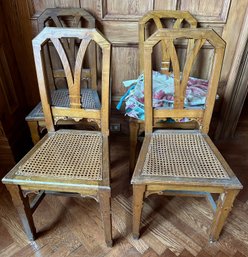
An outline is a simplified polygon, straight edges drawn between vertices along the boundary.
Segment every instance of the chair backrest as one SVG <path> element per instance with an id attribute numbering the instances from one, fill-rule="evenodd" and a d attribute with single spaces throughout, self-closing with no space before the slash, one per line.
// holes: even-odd
<path id="1" fill-rule="evenodd" d="M 54 131 L 54 123 L 59 119 L 73 119 L 77 121 L 83 118 L 91 120 L 100 121 L 102 133 L 107 134 L 109 133 L 109 84 L 110 62 L 110 56 L 111 46 L 101 33 L 94 29 L 64 28 L 58 28 L 46 27 L 32 40 L 34 56 L 39 88 L 46 125 L 48 132 Z M 102 51 L 102 55 L 101 90 L 101 110 L 89 109 L 83 109 L 81 106 L 81 100 L 80 82 L 82 73 L 81 70 L 86 50 L 92 40 L 99 46 Z M 68 86 L 68 91 L 70 104 L 70 108 L 54 106 L 51 106 L 50 99 L 50 92 L 48 84 L 46 68 L 46 64 L 44 61 L 44 47 L 48 44 L 53 44 L 60 58 L 66 78 Z M 61 40 L 71 38 L 76 39 L 80 42 L 78 51 L 75 60 L 74 66 L 71 65 L 68 57 Z"/>
<path id="2" fill-rule="evenodd" d="M 171 26 L 175 29 L 178 29 L 182 27 L 183 23 L 183 22 L 187 22 L 188 26 L 192 28 L 196 28 L 197 24 L 197 20 L 188 12 L 187 11 L 167 10 L 163 11 L 155 10 L 156 11 L 151 11 L 146 13 L 143 17 L 140 18 L 139 23 L 139 37 L 140 65 L 140 72 L 141 74 L 144 70 L 144 56 L 143 54 L 144 42 L 146 39 L 146 25 L 151 21 L 155 22 L 156 29 L 159 29 L 164 28 L 165 24 L 161 21 L 164 19 L 169 19 L 172 23 L 173 21 L 173 26 Z M 162 58 L 161 67 L 161 73 L 168 74 L 170 66 L 170 59 L 169 54 L 167 48 L 167 44 L 166 40 L 162 40 L 161 43 Z M 189 46 L 194 42 L 190 42 Z"/>
<path id="3" fill-rule="evenodd" d="M 91 28 L 95 28 L 95 18 L 89 13 L 85 10 L 81 8 L 48 8 L 37 18 L 38 26 L 38 30 L 41 31 L 45 27 L 58 27 Z M 62 70 L 59 63 L 56 59 L 56 56 L 53 55 L 53 49 L 47 45 L 47 49 L 44 51 L 46 60 L 48 66 L 49 64 L 48 77 L 50 88 L 57 89 L 56 81 L 66 77 Z M 93 43 L 89 48 L 89 54 L 87 62 L 90 68 L 81 70 L 83 71 L 82 79 L 83 79 L 90 84 L 92 89 L 97 89 L 97 82 L 96 51 L 96 47 Z M 74 39 L 66 40 L 64 39 L 61 41 L 71 64 L 75 62 L 76 53 L 78 49 L 76 40 Z"/>
<path id="4" fill-rule="evenodd" d="M 160 29 L 144 42 L 144 56 L 145 60 L 144 67 L 144 89 L 145 93 L 144 97 L 145 103 L 145 133 L 151 133 L 153 129 L 153 124 L 158 121 L 168 118 L 172 118 L 177 121 L 183 118 L 188 118 L 191 120 L 196 120 L 199 124 L 200 130 L 205 133 L 208 133 L 210 123 L 216 96 L 217 89 L 221 70 L 225 47 L 225 42 L 216 32 L 210 29 Z M 169 108 L 159 108 L 153 109 L 152 104 L 153 103 L 152 96 L 152 54 L 154 46 L 163 40 L 166 40 L 169 57 L 172 64 L 172 72 L 174 76 L 174 105 Z M 207 93 L 204 107 L 201 106 L 189 108 L 191 107 L 186 108 L 184 104 L 187 86 L 194 62 L 199 54 L 200 50 L 207 41 L 214 49 L 212 66 L 208 81 L 208 91 Z M 184 64 L 180 63 L 175 45 L 178 40 L 183 40 L 187 42 L 187 38 L 190 42 L 190 39 L 195 41 L 191 48 Z"/>
<path id="5" fill-rule="evenodd" d="M 95 28 L 95 18 L 88 12 L 82 8 L 46 8 L 40 15 L 37 19 L 39 32 L 40 31 L 46 26 L 51 27 L 82 27 L 84 21 L 88 22 L 87 27 L 90 28 Z"/>

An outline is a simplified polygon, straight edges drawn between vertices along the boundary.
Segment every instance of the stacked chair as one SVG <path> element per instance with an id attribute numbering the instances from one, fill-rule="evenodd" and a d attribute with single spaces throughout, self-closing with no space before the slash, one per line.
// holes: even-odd
<path id="1" fill-rule="evenodd" d="M 81 8 L 48 8 L 37 18 L 38 27 L 38 31 L 42 31 L 43 27 L 57 27 L 64 28 L 68 27 L 83 28 L 95 28 L 95 18 L 85 10 Z M 47 44 L 43 51 L 46 65 L 48 84 L 51 91 L 51 103 L 63 107 L 68 107 L 69 102 L 68 95 L 68 90 L 66 80 L 66 74 L 65 74 L 60 60 L 52 44 Z M 97 90 L 97 76 L 96 53 L 96 46 L 93 41 L 88 48 L 82 71 L 81 82 L 82 106 L 88 109 L 100 109 L 100 102 Z M 45 121 L 41 103 L 37 103 L 39 104 L 27 115 L 26 120 L 30 130 L 33 143 L 35 144 L 40 140 L 40 136 L 45 126 Z M 63 39 L 61 42 L 68 57 L 68 60 L 71 66 L 75 63 L 75 59 L 78 49 L 78 42 L 74 39 L 67 40 Z M 59 125 L 72 125 L 76 123 L 72 120 L 60 120 L 56 123 Z M 84 119 L 83 122 L 83 126 L 94 127 L 97 131 L 98 125 L 93 123 Z"/>
<path id="2" fill-rule="evenodd" d="M 150 11 L 143 16 L 139 21 L 139 66 L 140 74 L 144 72 L 144 43 L 147 38 L 152 34 L 152 29 L 158 29 L 170 27 L 176 29 L 181 29 L 185 27 L 196 28 L 197 24 L 197 20 L 187 11 L 162 11 Z M 133 118 L 129 118 L 130 142 L 130 174 L 132 174 L 135 166 L 137 151 L 137 142 L 138 137 L 144 130 L 144 121 Z M 170 57 L 167 49 L 167 45 L 166 41 L 160 41 L 161 62 L 159 71 L 163 74 L 168 74 L 170 65 Z M 194 128 L 196 123 L 192 122 L 187 124 L 179 123 L 168 123 L 166 127 L 187 127 Z M 158 127 L 162 124 L 159 123 L 155 125 Z"/>

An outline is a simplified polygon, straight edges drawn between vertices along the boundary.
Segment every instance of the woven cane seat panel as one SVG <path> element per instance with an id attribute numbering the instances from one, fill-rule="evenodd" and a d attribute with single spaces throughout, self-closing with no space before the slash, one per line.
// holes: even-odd
<path id="1" fill-rule="evenodd" d="M 224 179 L 229 178 L 227 173 L 201 134 L 160 133 L 153 133 L 146 157 L 143 169 L 141 175 L 160 176 L 167 176 L 191 178 L 207 178 Z"/>
<path id="2" fill-rule="evenodd" d="M 81 104 L 82 108 L 89 109 L 100 109 L 100 102 L 98 97 L 97 92 L 91 89 L 81 89 Z M 60 90 L 56 90 L 52 91 L 51 96 L 52 105 L 54 106 L 63 107 L 69 107 L 70 104 L 69 99 L 69 94 L 67 89 L 58 89 Z M 44 117 L 44 115 L 41 102 L 39 103 L 32 112 L 28 115 L 27 119 L 34 117 Z"/>
<path id="3" fill-rule="evenodd" d="M 18 170 L 15 174 L 17 175 L 28 176 L 50 177 L 66 179 L 102 180 L 102 137 L 100 133 L 78 133 L 68 132 L 62 133 L 57 132 L 54 136 L 49 137 L 34 153 Z"/>

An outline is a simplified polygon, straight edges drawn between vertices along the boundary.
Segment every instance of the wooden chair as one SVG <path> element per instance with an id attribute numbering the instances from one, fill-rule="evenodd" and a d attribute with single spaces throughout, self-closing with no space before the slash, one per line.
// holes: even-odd
<path id="1" fill-rule="evenodd" d="M 95 18 L 85 10 L 81 8 L 48 8 L 37 18 L 38 28 L 39 32 L 45 27 L 79 27 L 95 28 Z M 46 64 L 47 73 L 49 88 L 52 90 L 51 97 L 53 104 L 67 107 L 69 102 L 68 99 L 68 89 L 66 81 L 66 77 L 61 65 L 59 58 L 52 44 L 48 44 L 44 50 L 44 56 Z M 84 66 L 90 67 L 82 69 L 83 74 L 81 78 L 82 87 L 81 91 L 83 102 L 83 107 L 88 108 L 95 108 L 100 109 L 100 102 L 97 90 L 97 78 L 96 55 L 96 45 L 92 42 L 88 48 L 86 61 L 84 61 Z M 33 143 L 36 144 L 40 139 L 40 135 L 45 126 L 44 114 L 43 112 L 41 103 L 37 103 L 39 104 L 25 117 L 30 130 Z M 75 64 L 75 59 L 78 49 L 78 42 L 74 39 L 67 40 L 63 39 L 62 43 L 68 57 L 70 65 Z M 70 125 L 75 123 L 72 121 L 64 121 L 60 120 L 58 124 Z M 98 129 L 97 125 L 91 123 L 91 125 Z"/>
<path id="2" fill-rule="evenodd" d="M 216 93 L 221 70 L 225 46 L 225 42 L 213 30 L 207 29 L 190 29 L 172 30 L 160 29 L 144 42 L 144 57 L 146 61 L 144 65 L 145 100 L 145 136 L 132 179 L 133 189 L 133 234 L 135 238 L 139 238 L 139 232 L 142 210 L 143 199 L 152 194 L 179 195 L 184 196 L 190 195 L 207 197 L 212 204 L 215 211 L 213 221 L 210 229 L 209 236 L 210 241 L 214 241 L 218 239 L 219 235 L 237 194 L 242 188 L 242 186 L 211 140 L 207 135 L 215 101 Z M 154 46 L 162 40 L 166 40 L 167 44 L 169 57 L 171 61 L 174 75 L 174 104 L 173 108 L 152 109 L 152 82 L 151 78 L 152 64 L 151 58 Z M 214 49 L 213 64 L 209 80 L 208 93 L 205 105 L 205 108 L 184 108 L 184 102 L 186 87 L 192 67 L 201 48 L 206 42 L 208 49 L 210 44 Z M 176 120 L 185 117 L 196 120 L 199 124 L 199 130 L 152 130 L 156 121 L 167 118 L 171 117 Z M 184 65 L 180 65 L 176 49 L 174 44 L 176 40 L 184 40 L 186 39 L 193 39 L 195 44 L 192 44 Z M 211 194 L 220 194 L 216 205 Z"/>
<path id="3" fill-rule="evenodd" d="M 141 74 L 144 70 L 144 56 L 143 52 L 144 46 L 144 41 L 148 38 L 151 33 L 148 26 L 151 21 L 153 21 L 156 29 L 160 29 L 166 26 L 170 25 L 175 29 L 179 29 L 183 27 L 183 23 L 185 23 L 192 28 L 196 28 L 197 24 L 197 20 L 187 11 L 176 11 L 170 10 L 160 11 L 156 10 L 147 12 L 139 21 L 139 69 Z M 144 132 L 144 121 L 133 118 L 129 118 L 130 142 L 130 165 L 129 170 L 132 175 L 135 165 L 136 161 L 137 150 L 137 141 L 138 135 Z M 164 74 L 168 74 L 170 66 L 170 59 L 167 47 L 167 43 L 164 39 L 161 43 L 161 48 L 162 56 L 161 61 L 160 72 Z M 190 122 L 186 124 L 180 123 L 157 124 L 158 127 L 163 126 L 172 127 L 179 127 L 183 128 L 186 127 L 195 128 L 196 124 L 195 122 Z M 163 22 L 164 19 L 166 19 L 167 23 Z"/>
<path id="4" fill-rule="evenodd" d="M 109 93 L 110 52 L 111 48 L 110 43 L 95 29 L 55 28 L 46 27 L 38 36 L 33 39 L 33 43 L 34 55 L 40 93 L 48 134 L 43 137 L 34 147 L 3 179 L 12 197 L 13 202 L 21 218 L 23 226 L 30 240 L 36 239 L 36 233 L 32 215 L 45 194 L 50 193 L 55 193 L 66 192 L 73 196 L 90 197 L 98 201 L 100 205 L 106 242 L 108 246 L 112 245 L 110 202 L 109 155 Z M 86 49 L 92 40 L 98 44 L 102 51 L 101 90 L 102 105 L 100 109 L 87 109 L 82 106 L 82 96 L 80 96 L 80 91 L 81 69 Z M 52 43 L 59 54 L 64 70 L 68 84 L 68 98 L 70 103 L 68 107 L 63 107 L 51 105 L 50 98 L 50 90 L 48 89 L 45 65 L 43 57 L 43 51 L 46 45 Z M 71 119 L 78 121 L 82 119 L 89 119 L 96 120 L 100 123 L 101 131 L 72 130 L 59 130 L 55 131 L 55 124 L 58 119 L 63 119 L 67 120 Z M 69 62 L 68 57 L 61 41 L 62 38 L 77 38 L 80 42 L 74 68 L 72 69 Z M 29 204 L 29 193 L 34 193 L 38 196 Z"/>

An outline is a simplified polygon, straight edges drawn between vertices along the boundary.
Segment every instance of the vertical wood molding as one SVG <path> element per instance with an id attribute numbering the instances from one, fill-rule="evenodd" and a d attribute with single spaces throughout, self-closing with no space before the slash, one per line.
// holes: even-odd
<path id="1" fill-rule="evenodd" d="M 177 0 L 176 3 L 176 10 L 180 10 L 181 8 L 181 0 Z"/>
<path id="2" fill-rule="evenodd" d="M 0 44 L 0 75 L 3 79 L 4 83 L 0 83 L 0 87 L 2 87 L 2 90 L 3 96 L 5 99 L 5 104 L 6 104 L 5 108 L 7 107 L 8 110 L 11 115 L 20 107 L 19 104 L 19 102 L 17 96 L 17 92 L 15 91 L 15 87 L 13 82 L 6 55 L 3 48 Z"/>
<path id="3" fill-rule="evenodd" d="M 132 21 L 130 20 L 138 21 L 139 18 L 146 12 L 154 9 L 154 0 L 130 1 L 114 0 L 100 0 L 102 1 L 102 5 L 103 13 L 102 19 L 105 20 L 113 21 L 118 20 L 127 20 Z"/>
<path id="4" fill-rule="evenodd" d="M 183 10 L 188 11 L 193 15 L 194 15 L 198 22 L 205 22 L 212 23 L 225 24 L 227 20 L 228 16 L 228 12 L 231 4 L 231 0 L 217 0 L 219 1 L 213 0 L 204 1 L 196 0 L 177 0 L 177 9 L 179 10 Z"/>
<path id="5" fill-rule="evenodd" d="M 242 76 L 247 76 L 242 72 L 246 68 L 241 64 L 245 65 L 246 61 L 244 58 L 244 54 L 246 53 L 246 49 L 248 38 L 248 7 L 247 5 L 245 17 L 240 34 L 237 45 L 232 67 L 231 68 L 227 83 L 223 101 L 221 114 L 215 134 L 215 138 L 218 139 L 227 138 L 232 136 L 236 127 L 243 105 L 242 100 L 240 97 L 245 99 L 245 96 L 242 96 L 241 93 L 246 91 L 247 83 L 240 83 L 243 82 Z"/>
<path id="6" fill-rule="evenodd" d="M 233 93 L 232 93 L 230 101 L 228 103 L 229 108 L 229 112 L 227 116 L 225 118 L 223 126 L 221 133 L 217 139 L 222 138 L 226 138 L 233 137 L 235 133 L 236 129 L 239 119 L 245 100 L 247 96 L 248 88 L 248 40 L 247 42 L 241 63 L 234 85 Z M 216 133 L 218 132 L 220 131 L 216 131 Z"/>

